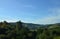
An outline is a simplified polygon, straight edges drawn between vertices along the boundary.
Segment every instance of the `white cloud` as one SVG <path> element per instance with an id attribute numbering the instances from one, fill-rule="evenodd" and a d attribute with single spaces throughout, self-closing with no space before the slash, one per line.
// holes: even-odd
<path id="1" fill-rule="evenodd" d="M 60 5 L 60 0 L 50 0 L 50 2 L 54 5 Z"/>
<path id="2" fill-rule="evenodd" d="M 24 5 L 24 7 L 34 7 L 31 5 Z"/>
<path id="3" fill-rule="evenodd" d="M 0 16 L 0 22 L 6 21 L 9 22 L 15 22 L 19 21 L 19 19 L 9 18 L 11 17 L 6 17 Z"/>
<path id="4" fill-rule="evenodd" d="M 51 13 L 52 14 L 46 17 L 41 19 L 36 19 L 38 20 L 34 22 L 40 24 L 49 24 L 56 23 L 60 22 L 60 9 L 58 8 L 53 8 L 55 9 L 50 9 L 47 11 Z"/>
<path id="5" fill-rule="evenodd" d="M 21 7 L 26 8 L 30 8 L 35 9 L 36 7 L 32 5 L 24 5 Z"/>
<path id="6" fill-rule="evenodd" d="M 13 20 L 7 19 L 3 20 L 0 21 L 1 22 L 5 21 L 10 22 L 17 22 L 19 20 L 15 20 L 11 19 Z"/>
<path id="7" fill-rule="evenodd" d="M 47 24 L 58 23 L 58 21 L 60 18 L 60 17 L 52 16 L 51 17 L 47 17 L 42 19 L 37 20 L 36 23 L 43 24 Z"/>

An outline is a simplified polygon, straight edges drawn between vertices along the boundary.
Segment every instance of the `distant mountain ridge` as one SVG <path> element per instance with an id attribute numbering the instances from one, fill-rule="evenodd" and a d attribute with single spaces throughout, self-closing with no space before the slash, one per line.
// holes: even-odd
<path id="1" fill-rule="evenodd" d="M 26 27 L 30 29 L 36 29 L 40 27 L 45 26 L 43 25 L 38 24 L 28 23 L 22 23 L 23 27 Z M 16 25 L 16 23 L 12 23 L 12 22 L 9 24 Z"/>
<path id="2" fill-rule="evenodd" d="M 51 24 L 45 25 L 39 24 L 27 23 L 22 23 L 23 27 L 27 27 L 29 29 L 33 29 L 33 30 L 37 29 L 41 27 L 43 27 L 43 28 L 51 26 L 56 25 L 60 26 L 60 23 Z M 16 23 L 11 23 L 12 25 L 16 25 Z"/>

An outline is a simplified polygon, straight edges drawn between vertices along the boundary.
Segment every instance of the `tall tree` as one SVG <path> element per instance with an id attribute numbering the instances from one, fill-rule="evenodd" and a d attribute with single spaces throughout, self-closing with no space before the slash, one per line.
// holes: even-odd
<path id="1" fill-rule="evenodd" d="M 16 22 L 16 28 L 22 28 L 22 23 L 23 22 L 20 21 Z"/>
<path id="2" fill-rule="evenodd" d="M 8 22 L 4 21 L 2 25 L 2 28 L 6 28 L 8 24 Z"/>

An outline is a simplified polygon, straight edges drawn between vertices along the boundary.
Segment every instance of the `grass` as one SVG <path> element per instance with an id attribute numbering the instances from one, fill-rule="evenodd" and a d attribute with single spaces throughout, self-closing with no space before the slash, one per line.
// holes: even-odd
<path id="1" fill-rule="evenodd" d="M 58 37 L 54 37 L 54 39 L 60 39 L 60 36 L 56 36 Z"/>

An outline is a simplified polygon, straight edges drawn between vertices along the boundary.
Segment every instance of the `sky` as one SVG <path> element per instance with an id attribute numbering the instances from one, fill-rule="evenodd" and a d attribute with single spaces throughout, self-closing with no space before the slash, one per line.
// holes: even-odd
<path id="1" fill-rule="evenodd" d="M 15 22 L 21 20 L 23 22 L 30 23 L 43 24 L 47 24 L 60 23 L 60 0 L 0 0 L 0 22 L 3 21 L 11 22 Z"/>

